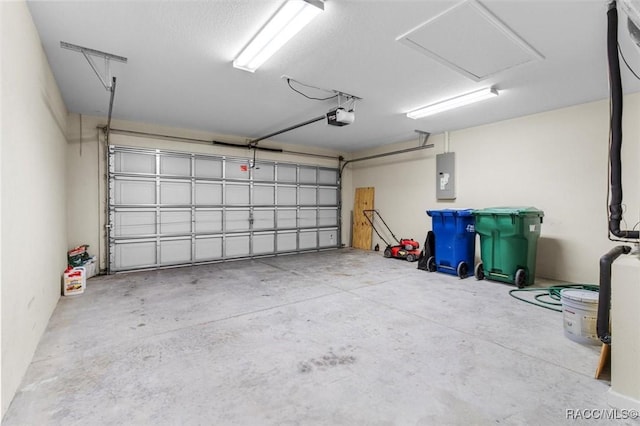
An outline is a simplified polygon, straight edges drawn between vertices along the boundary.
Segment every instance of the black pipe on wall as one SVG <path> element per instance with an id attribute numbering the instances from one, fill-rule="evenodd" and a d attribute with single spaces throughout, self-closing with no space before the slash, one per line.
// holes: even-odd
<path id="1" fill-rule="evenodd" d="M 597 334 L 599 339 L 604 343 L 611 344 L 611 335 L 609 331 L 611 292 L 611 265 L 621 254 L 628 254 L 632 247 L 621 245 L 613 248 L 600 258 L 600 270 L 599 293 L 598 311 L 597 320 Z"/>
<path id="2" fill-rule="evenodd" d="M 621 154 L 622 138 L 623 93 L 618 52 L 618 16 L 616 6 L 616 1 L 612 1 L 609 5 L 607 13 L 607 48 L 611 97 L 611 121 L 610 125 L 611 137 L 609 153 L 610 159 L 610 181 L 611 195 L 609 207 L 609 232 L 618 238 L 640 239 L 640 231 L 620 230 L 620 224 L 623 216 L 622 201 L 623 197 L 622 184 L 622 158 Z"/>

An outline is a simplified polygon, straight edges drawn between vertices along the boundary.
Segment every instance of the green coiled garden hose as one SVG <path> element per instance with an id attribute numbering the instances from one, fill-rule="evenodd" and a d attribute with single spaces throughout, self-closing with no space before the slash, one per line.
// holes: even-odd
<path id="1" fill-rule="evenodd" d="M 558 312 L 562 312 L 562 309 L 557 307 L 562 306 L 560 292 L 564 289 L 570 288 L 577 289 L 581 289 L 598 292 L 600 286 L 587 284 L 569 284 L 567 285 L 559 285 L 546 288 L 514 289 L 510 290 L 508 294 L 516 299 L 536 306 Z M 533 296 L 534 300 L 528 300 L 515 295 L 516 292 L 539 292 Z M 547 301 L 543 299 L 547 297 Z"/>

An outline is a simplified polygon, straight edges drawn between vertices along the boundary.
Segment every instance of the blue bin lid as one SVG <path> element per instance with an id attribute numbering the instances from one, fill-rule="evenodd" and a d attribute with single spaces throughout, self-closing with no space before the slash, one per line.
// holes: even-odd
<path id="1" fill-rule="evenodd" d="M 483 209 L 473 210 L 473 215 L 509 215 L 526 216 L 530 215 L 534 216 L 543 217 L 545 212 L 534 207 L 493 207 Z"/>
<path id="2" fill-rule="evenodd" d="M 426 212 L 430 217 L 437 216 L 472 216 L 474 211 L 473 209 L 444 209 L 440 210 L 426 210 Z"/>

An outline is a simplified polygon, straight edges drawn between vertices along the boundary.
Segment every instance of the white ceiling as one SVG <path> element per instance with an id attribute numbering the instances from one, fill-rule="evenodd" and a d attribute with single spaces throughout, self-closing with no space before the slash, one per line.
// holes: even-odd
<path id="1" fill-rule="evenodd" d="M 511 67 L 478 82 L 395 40 L 461 1 L 327 0 L 324 12 L 253 74 L 231 67 L 233 59 L 284 0 L 175 1 L 31 1 L 27 2 L 69 112 L 91 115 L 107 115 L 109 95 L 80 53 L 60 48 L 63 41 L 127 57 L 128 64 L 112 62 L 112 73 L 118 78 L 113 118 L 207 131 L 253 139 L 324 114 L 337 102 L 309 100 L 290 90 L 281 76 L 285 75 L 317 87 L 340 90 L 363 98 L 356 106 L 355 123 L 337 128 L 320 121 L 274 137 L 274 141 L 335 149 L 348 152 L 416 138 L 415 130 L 440 133 L 608 97 L 606 54 L 606 0 L 484 0 L 480 4 L 544 58 Z M 408 119 L 404 114 L 409 110 L 493 84 L 502 93 L 498 98 L 419 120 Z M 620 44 L 631 66 L 640 71 L 640 50 L 628 39 L 624 16 L 620 10 Z M 640 91 L 640 85 L 623 66 L 623 82 L 626 93 Z M 464 43 L 465 21 L 444 38 L 450 43 Z M 307 88 L 309 95 L 320 97 L 327 95 Z M 497 53 L 487 46 L 487 55 Z"/>

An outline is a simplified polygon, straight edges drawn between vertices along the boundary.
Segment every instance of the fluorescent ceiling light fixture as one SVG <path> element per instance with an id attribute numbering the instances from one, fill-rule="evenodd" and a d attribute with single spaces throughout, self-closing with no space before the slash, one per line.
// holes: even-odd
<path id="1" fill-rule="evenodd" d="M 253 72 L 259 67 L 297 33 L 322 11 L 325 8 L 323 2 L 315 0 L 287 0 L 270 20 L 250 42 L 233 62 L 234 67 L 248 71 Z"/>
<path id="2" fill-rule="evenodd" d="M 499 94 L 496 89 L 489 87 L 442 101 L 411 111 L 407 113 L 407 117 L 414 119 L 417 119 L 467 105 L 494 97 Z"/>

